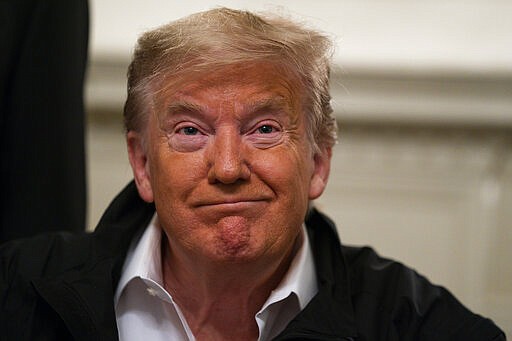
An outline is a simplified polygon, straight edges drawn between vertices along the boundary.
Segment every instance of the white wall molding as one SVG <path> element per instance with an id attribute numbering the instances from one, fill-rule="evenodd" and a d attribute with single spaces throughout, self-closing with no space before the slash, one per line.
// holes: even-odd
<path id="1" fill-rule="evenodd" d="M 334 109 L 341 122 L 446 125 L 512 127 L 512 74 L 481 73 L 477 74 L 429 72 L 422 70 L 416 72 L 409 70 L 403 72 L 375 69 L 354 69 L 346 68 L 342 71 L 335 70 L 332 77 L 331 88 Z M 89 65 L 86 89 L 86 104 L 89 109 L 97 111 L 121 111 L 126 95 L 126 72 L 128 61 L 124 58 L 111 58 L 93 58 Z"/>
<path id="2" fill-rule="evenodd" d="M 111 56 L 104 58 L 94 58 L 90 59 L 86 75 L 85 98 L 86 108 L 91 111 L 108 112 L 121 112 L 126 98 L 126 86 L 127 80 L 126 76 L 129 60 L 120 56 Z"/>
<path id="3" fill-rule="evenodd" d="M 403 70 L 355 69 L 345 68 L 343 72 L 334 73 L 331 83 L 332 94 L 334 99 L 333 106 L 340 120 L 344 122 L 419 124 L 478 126 L 505 126 L 512 127 L 512 75 L 480 72 L 475 74 L 460 72 L 433 70 L 419 70 L 415 72 L 411 70 Z"/>

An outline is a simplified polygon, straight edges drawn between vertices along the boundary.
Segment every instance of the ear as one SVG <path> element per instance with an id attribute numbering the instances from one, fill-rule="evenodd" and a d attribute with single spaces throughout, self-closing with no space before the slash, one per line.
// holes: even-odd
<path id="1" fill-rule="evenodd" d="M 321 147 L 320 151 L 314 154 L 313 158 L 314 160 L 314 168 L 313 173 L 311 179 L 309 193 L 309 200 L 313 200 L 319 197 L 323 192 L 326 186 L 329 175 L 332 152 L 332 147 Z"/>
<path id="2" fill-rule="evenodd" d="M 129 161 L 131 165 L 135 181 L 139 194 L 144 201 L 149 202 L 153 202 L 153 195 L 147 155 L 143 143 L 141 134 L 133 131 L 128 131 L 126 138 L 128 151 Z"/>

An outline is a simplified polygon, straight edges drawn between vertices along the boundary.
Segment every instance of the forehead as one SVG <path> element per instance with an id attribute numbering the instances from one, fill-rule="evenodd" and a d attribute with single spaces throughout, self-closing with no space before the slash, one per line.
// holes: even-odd
<path id="1" fill-rule="evenodd" d="M 177 79 L 171 76 L 164 78 L 161 84 L 162 89 L 156 99 L 160 108 L 172 107 L 174 103 L 179 103 L 184 101 L 192 103 L 197 102 L 228 105 L 239 105 L 259 107 L 264 106 L 280 106 L 294 112 L 300 110 L 301 106 L 302 93 L 299 78 L 284 68 L 267 62 L 256 62 L 252 63 L 218 67 L 212 70 L 186 73 Z"/>

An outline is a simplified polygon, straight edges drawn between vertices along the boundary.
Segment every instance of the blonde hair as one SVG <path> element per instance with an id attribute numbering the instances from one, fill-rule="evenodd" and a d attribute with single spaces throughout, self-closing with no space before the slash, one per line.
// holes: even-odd
<path id="1" fill-rule="evenodd" d="M 302 102 L 310 141 L 316 151 L 319 146 L 332 146 L 336 140 L 337 127 L 330 104 L 329 81 L 329 65 L 332 52 L 332 42 L 324 35 L 285 18 L 271 15 L 258 15 L 245 11 L 234 10 L 226 8 L 219 8 L 192 15 L 144 33 L 138 40 L 128 72 L 128 94 L 124 109 L 124 121 L 126 130 L 140 131 L 145 127 L 154 94 L 173 81 L 186 78 L 188 73 L 205 71 L 228 65 L 265 61 L 276 63 L 290 73 L 298 76 L 305 97 Z"/>

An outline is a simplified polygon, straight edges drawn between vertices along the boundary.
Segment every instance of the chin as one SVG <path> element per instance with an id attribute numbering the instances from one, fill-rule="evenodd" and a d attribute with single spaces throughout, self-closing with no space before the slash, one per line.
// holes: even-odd
<path id="1" fill-rule="evenodd" d="M 230 236 L 231 238 L 224 235 L 217 237 L 213 246 L 214 250 L 211 250 L 212 258 L 217 259 L 218 261 L 230 263 L 247 262 L 259 257 L 259 253 L 257 252 L 255 247 L 251 245 L 249 236 L 241 236 L 241 238 L 236 238 L 240 236 Z"/>

